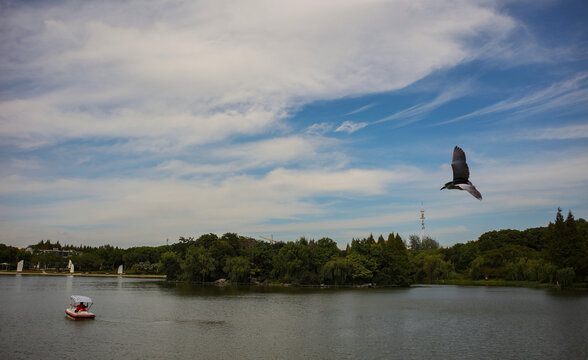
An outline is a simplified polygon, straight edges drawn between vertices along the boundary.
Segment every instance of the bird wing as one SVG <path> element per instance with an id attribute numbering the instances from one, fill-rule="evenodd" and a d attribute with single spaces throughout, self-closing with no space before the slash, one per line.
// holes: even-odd
<path id="1" fill-rule="evenodd" d="M 469 179 L 469 170 L 468 166 L 466 162 L 466 158 L 465 153 L 460 147 L 456 146 L 453 153 L 451 166 L 453 170 L 453 180 L 462 179 L 466 181 Z"/>
<path id="2" fill-rule="evenodd" d="M 458 184 L 454 185 L 468 192 L 476 198 L 480 200 L 482 200 L 482 196 L 480 192 L 476 189 L 474 185 L 468 182 L 469 183 L 463 184 Z"/>

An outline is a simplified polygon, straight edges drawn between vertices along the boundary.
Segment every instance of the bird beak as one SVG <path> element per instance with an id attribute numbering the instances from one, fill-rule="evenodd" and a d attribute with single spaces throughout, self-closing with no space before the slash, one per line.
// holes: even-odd
<path id="1" fill-rule="evenodd" d="M 442 190 L 446 188 L 446 186 L 444 186 L 439 190 Z"/>

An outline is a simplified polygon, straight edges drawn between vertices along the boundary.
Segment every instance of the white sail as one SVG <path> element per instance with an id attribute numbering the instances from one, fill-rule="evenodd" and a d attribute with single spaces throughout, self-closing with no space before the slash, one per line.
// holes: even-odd
<path id="1" fill-rule="evenodd" d="M 17 265 L 17 272 L 21 272 L 23 271 L 24 261 L 25 260 L 20 260 Z"/>
<path id="2" fill-rule="evenodd" d="M 69 265 L 69 270 L 72 275 L 74 272 L 74 265 L 71 261 L 71 259 Z"/>
<path id="3" fill-rule="evenodd" d="M 118 274 L 121 275 L 123 274 L 123 265 L 121 264 L 118 268 Z"/>

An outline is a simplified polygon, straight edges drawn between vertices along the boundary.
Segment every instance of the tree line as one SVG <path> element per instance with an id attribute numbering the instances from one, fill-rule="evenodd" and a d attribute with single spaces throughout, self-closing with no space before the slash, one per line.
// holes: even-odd
<path id="1" fill-rule="evenodd" d="M 442 249 L 433 238 L 411 235 L 406 242 L 399 234 L 355 239 L 342 251 L 331 238 L 309 240 L 303 237 L 295 241 L 270 243 L 231 233 L 222 235 L 206 234 L 199 237 L 180 237 L 177 243 L 155 247 L 143 246 L 124 249 L 107 245 L 98 247 L 62 245 L 48 240 L 29 246 L 32 252 L 0 244 L 0 262 L 14 264 L 20 260 L 38 268 L 65 269 L 70 258 L 78 271 L 114 272 L 119 265 L 124 265 L 126 273 L 147 274 L 165 274 L 169 280 L 204 282 L 226 279 L 233 283 L 283 283 L 303 285 L 351 285 L 374 284 L 381 286 L 407 286 L 413 283 L 432 282 L 450 279 L 497 279 L 551 283 L 566 287 L 575 282 L 585 282 L 588 274 L 588 223 L 583 219 L 575 220 L 570 211 L 565 220 L 559 208 L 554 221 L 545 227 L 533 228 L 522 231 L 514 230 L 491 231 L 483 234 L 476 240 Z M 69 250 L 68 257 L 50 250 Z"/>

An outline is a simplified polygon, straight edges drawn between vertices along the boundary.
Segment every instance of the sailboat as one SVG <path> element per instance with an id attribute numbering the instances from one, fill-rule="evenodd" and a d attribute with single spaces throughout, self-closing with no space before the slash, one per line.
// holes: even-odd
<path id="1" fill-rule="evenodd" d="M 17 265 L 17 273 L 22 273 L 24 265 L 24 260 L 20 260 Z"/>
<path id="2" fill-rule="evenodd" d="M 70 274 L 73 274 L 74 272 L 74 265 L 71 260 L 70 258 L 68 265 L 68 268 L 70 272 Z"/>
<path id="3" fill-rule="evenodd" d="M 118 275 L 122 275 L 123 273 L 123 265 L 121 265 L 123 264 L 119 265 L 118 269 L 117 273 L 118 271 Z"/>

